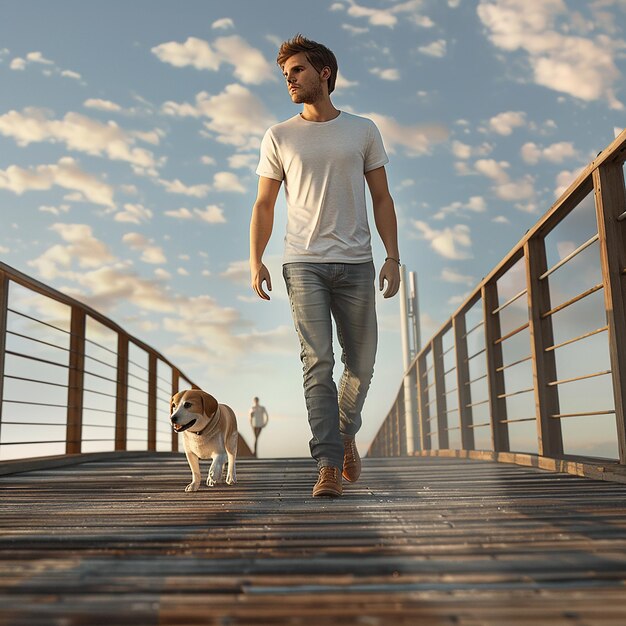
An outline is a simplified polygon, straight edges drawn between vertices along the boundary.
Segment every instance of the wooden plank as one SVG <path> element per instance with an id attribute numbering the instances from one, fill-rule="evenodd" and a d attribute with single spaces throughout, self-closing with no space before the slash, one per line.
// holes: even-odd
<path id="1" fill-rule="evenodd" d="M 71 308 L 68 380 L 67 411 L 66 438 L 66 454 L 75 454 L 81 452 L 82 432 L 83 389 L 84 373 L 86 316 L 84 310 L 78 307 Z"/>
<path id="2" fill-rule="evenodd" d="M 544 317 L 542 312 L 550 310 L 551 304 L 549 281 L 538 278 L 547 270 L 547 262 L 544 239 L 538 237 L 529 240 L 524 247 L 528 301 L 530 342 L 533 372 L 533 379 L 539 456 L 563 457 L 563 440 L 560 420 L 551 419 L 551 415 L 560 414 L 559 394 L 558 387 L 549 384 L 557 379 L 555 350 L 548 350 L 554 343 L 553 322 L 551 317 Z"/>
<path id="3" fill-rule="evenodd" d="M 489 399 L 491 432 L 493 449 L 497 451 L 509 451 L 509 442 L 506 400 L 502 397 L 505 392 L 502 351 L 502 343 L 497 341 L 501 336 L 499 314 L 492 314 L 498 306 L 497 284 L 494 282 L 483 285 L 482 292 L 483 310 L 485 334 L 486 360 Z"/>
<path id="4" fill-rule="evenodd" d="M 620 462 L 626 465 L 626 281 L 623 271 L 626 266 L 626 224 L 617 218 L 626 210 L 626 195 L 622 162 L 606 162 L 594 172 L 596 207 L 600 245 L 600 254 L 608 328 L 608 333 L 616 416 Z"/>
<path id="5" fill-rule="evenodd" d="M 243 459 L 238 462 L 238 484 L 184 493 L 190 472 L 182 453 L 123 453 L 86 464 L 0 477 L 3 505 L 0 509 L 0 622 L 24 625 L 123 623 L 252 624 L 279 626 L 307 623 L 340 624 L 471 625 L 622 626 L 626 608 L 626 502 L 623 485 L 505 464 L 447 456 L 364 459 L 362 478 L 337 499 L 313 499 L 309 493 L 317 473 L 312 459 Z M 490 453 L 505 458 L 513 453 Z"/>

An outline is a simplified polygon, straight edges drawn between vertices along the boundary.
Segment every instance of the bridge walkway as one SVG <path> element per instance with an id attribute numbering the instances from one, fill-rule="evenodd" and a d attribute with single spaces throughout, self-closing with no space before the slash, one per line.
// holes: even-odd
<path id="1" fill-rule="evenodd" d="M 360 482 L 346 486 L 342 499 L 312 499 L 309 494 L 317 472 L 308 459 L 239 460 L 239 484 L 184 493 L 190 474 L 183 455 L 171 453 L 130 453 L 122 458 L 0 476 L 0 623 L 21 626 L 111 624 L 202 624 L 431 625 L 494 626 L 526 624 L 581 626 L 624 626 L 626 619 L 626 486 L 501 463 L 439 458 L 366 458 Z"/>

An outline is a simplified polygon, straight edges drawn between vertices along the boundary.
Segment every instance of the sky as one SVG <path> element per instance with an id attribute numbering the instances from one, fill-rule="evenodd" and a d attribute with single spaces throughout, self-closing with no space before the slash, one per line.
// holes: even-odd
<path id="1" fill-rule="evenodd" d="M 398 217 L 401 261 L 417 274 L 422 338 L 429 338 L 458 307 L 470 291 L 550 207 L 580 171 L 626 126 L 626 0 L 450 0 L 212 1 L 112 0 L 108 2 L 0 0 L 0 260 L 89 304 L 168 357 L 196 383 L 236 410 L 243 436 L 251 442 L 248 412 L 254 396 L 259 396 L 271 419 L 258 447 L 261 456 L 307 456 L 310 436 L 302 392 L 299 350 L 280 270 L 286 217 L 284 198 L 278 200 L 273 236 L 264 257 L 274 279 L 271 302 L 260 301 L 251 291 L 248 264 L 249 219 L 257 188 L 256 166 L 261 137 L 269 126 L 299 113 L 290 100 L 275 59 L 279 44 L 299 32 L 332 48 L 339 61 L 339 77 L 333 100 L 338 109 L 373 118 L 380 130 L 391 161 L 386 167 Z M 358 441 L 366 449 L 399 391 L 403 370 L 399 325 L 399 299 L 377 299 L 380 336 L 377 364 Z M 386 256 L 374 229 L 369 207 L 377 268 Z M 571 249 L 567 241 L 556 241 L 561 256 Z M 167 405 L 159 404 L 159 420 L 167 421 Z"/>

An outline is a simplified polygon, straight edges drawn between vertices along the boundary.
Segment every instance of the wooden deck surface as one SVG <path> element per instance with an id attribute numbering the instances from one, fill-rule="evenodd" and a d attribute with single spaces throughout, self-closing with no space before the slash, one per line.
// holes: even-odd
<path id="1" fill-rule="evenodd" d="M 21 626 L 113 624 L 320 625 L 403 625 L 508 626 L 513 625 L 626 626 L 626 486 L 491 462 L 436 458 L 365 459 L 362 480 L 345 488 L 345 496 L 336 500 L 310 498 L 316 468 L 307 459 L 239 460 L 237 485 L 183 493 L 190 474 L 183 455 L 155 454 L 115 461 L 102 461 L 0 477 L 0 624 Z"/>

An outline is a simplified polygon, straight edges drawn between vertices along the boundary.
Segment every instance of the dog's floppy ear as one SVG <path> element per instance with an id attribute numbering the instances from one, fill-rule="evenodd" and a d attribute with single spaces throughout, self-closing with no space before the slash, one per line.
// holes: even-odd
<path id="1" fill-rule="evenodd" d="M 169 409 L 170 407 L 170 416 L 172 413 L 173 409 L 173 405 L 174 403 L 178 398 L 181 394 L 183 392 L 179 392 L 175 394 L 170 398 Z"/>
<path id="2" fill-rule="evenodd" d="M 218 408 L 218 403 L 216 399 L 211 395 L 204 391 L 200 391 L 201 396 L 203 405 L 204 414 L 211 418 L 214 415 Z"/>

